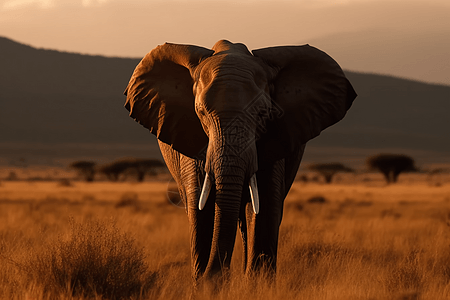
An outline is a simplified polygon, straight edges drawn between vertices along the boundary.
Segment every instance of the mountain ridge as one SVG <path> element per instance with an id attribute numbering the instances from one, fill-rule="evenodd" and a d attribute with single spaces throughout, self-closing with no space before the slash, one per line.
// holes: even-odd
<path id="1" fill-rule="evenodd" d="M 99 150 L 92 151 L 92 158 L 99 159 L 106 157 L 111 158 L 115 155 L 145 155 L 145 148 L 149 156 L 159 156 L 156 145 L 156 139 L 144 128 L 133 121 L 123 107 L 125 100 L 123 92 L 134 69 L 141 59 L 98 56 L 34 48 L 0 36 L 0 163 L 16 159 L 18 155 L 29 157 L 42 161 L 27 145 L 40 145 L 40 155 L 47 161 L 69 156 L 76 157 L 78 150 L 73 145 L 83 145 L 83 157 L 89 157 L 88 145 L 104 145 L 105 155 Z M 450 152 L 450 142 L 448 138 L 450 123 L 446 115 L 450 108 L 450 86 L 422 82 L 390 76 L 359 72 L 345 71 L 359 95 L 344 120 L 326 130 L 317 138 L 308 143 L 308 149 L 329 149 L 332 158 L 332 148 L 344 148 L 361 149 L 365 153 L 370 149 L 402 149 L 406 151 Z M 62 149 L 59 155 L 57 149 Z"/>

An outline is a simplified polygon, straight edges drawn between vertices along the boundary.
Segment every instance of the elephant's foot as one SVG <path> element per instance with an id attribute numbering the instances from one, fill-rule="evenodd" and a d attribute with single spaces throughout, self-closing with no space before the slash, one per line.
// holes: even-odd
<path id="1" fill-rule="evenodd" d="M 276 273 L 276 257 L 274 257 L 263 253 L 253 257 L 253 259 L 249 260 L 249 261 L 246 268 L 246 275 L 251 276 L 255 274 L 264 274 L 264 276 L 274 277 Z"/>
<path id="2" fill-rule="evenodd" d="M 195 295 L 200 295 L 200 294 L 212 296 L 218 294 L 222 289 L 226 288 L 229 282 L 231 277 L 229 268 L 225 270 L 221 270 L 221 272 L 217 272 L 213 274 L 209 273 L 206 273 L 201 277 L 194 281 L 193 288 L 193 292 L 190 299 L 196 299 Z"/>

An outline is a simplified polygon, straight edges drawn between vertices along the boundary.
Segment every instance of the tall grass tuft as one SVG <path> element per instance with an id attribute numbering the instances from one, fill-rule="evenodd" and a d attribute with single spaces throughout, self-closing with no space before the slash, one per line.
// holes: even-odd
<path id="1" fill-rule="evenodd" d="M 62 294 L 85 297 L 95 297 L 100 296 L 105 299 L 117 299 L 137 297 L 148 287 L 152 285 L 152 277 L 144 260 L 144 250 L 136 246 L 134 240 L 118 230 L 114 222 L 90 221 L 83 223 L 77 223 L 71 219 L 70 225 L 71 229 L 68 234 L 52 242 L 44 249 L 34 254 L 27 264 L 27 268 L 32 284 L 36 285 L 50 297 Z"/>

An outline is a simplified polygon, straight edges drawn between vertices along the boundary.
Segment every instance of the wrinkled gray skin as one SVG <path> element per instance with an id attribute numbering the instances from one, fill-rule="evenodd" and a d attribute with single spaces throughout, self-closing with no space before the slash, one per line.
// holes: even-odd
<path id="1" fill-rule="evenodd" d="M 213 276 L 226 274 L 230 266 L 237 230 L 239 226 L 244 250 L 244 270 L 247 274 L 264 266 L 270 270 L 276 271 L 278 234 L 283 212 L 283 202 L 291 186 L 301 161 L 306 142 L 318 135 L 324 129 L 341 120 L 357 95 L 336 62 L 323 52 L 310 46 L 270 47 L 249 52 L 245 45 L 219 40 L 211 50 L 191 45 L 164 44 L 149 52 L 137 67 L 125 92 L 127 99 L 126 107 L 132 117 L 158 137 L 161 151 L 167 165 L 178 185 L 182 199 L 185 204 L 190 226 L 192 274 L 195 281 Z M 259 214 L 254 213 L 250 198 L 249 179 L 256 174 L 260 203 Z M 211 179 L 212 188 L 204 209 L 199 211 L 199 200 L 206 172 Z"/>

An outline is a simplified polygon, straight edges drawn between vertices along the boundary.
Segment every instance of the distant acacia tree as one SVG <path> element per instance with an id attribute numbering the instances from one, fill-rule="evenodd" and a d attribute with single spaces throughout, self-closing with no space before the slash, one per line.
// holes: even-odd
<path id="1" fill-rule="evenodd" d="M 165 168 L 165 164 L 161 161 L 157 159 L 147 159 L 125 158 L 126 159 L 121 159 L 108 164 L 103 165 L 99 169 L 100 172 L 107 176 L 108 179 L 112 181 L 118 181 L 121 175 L 124 175 L 132 173 L 136 176 L 137 181 L 141 182 L 144 181 L 146 175 L 155 175 L 162 169 L 160 168 Z"/>
<path id="2" fill-rule="evenodd" d="M 367 164 L 370 170 L 377 170 L 383 174 L 388 184 L 397 182 L 399 174 L 403 172 L 410 172 L 417 171 L 414 160 L 410 156 L 399 154 L 380 154 L 369 157 L 367 160 Z"/>
<path id="3" fill-rule="evenodd" d="M 324 178 L 326 183 L 331 183 L 334 176 L 336 174 L 340 172 L 353 172 L 353 169 L 347 167 L 341 163 L 314 163 L 316 164 L 312 164 L 307 167 L 310 170 L 315 171 L 322 175 Z"/>
<path id="4" fill-rule="evenodd" d="M 96 163 L 91 161 L 77 161 L 70 164 L 70 167 L 78 171 L 79 175 L 84 178 L 84 180 L 88 182 L 93 182 L 96 171 L 95 166 L 96 168 Z"/>
<path id="5" fill-rule="evenodd" d="M 152 175 L 156 175 L 160 169 L 165 167 L 165 164 L 161 161 L 157 159 L 136 159 L 131 162 L 131 167 L 130 167 L 136 174 L 138 182 L 142 182 L 147 174 Z"/>
<path id="6" fill-rule="evenodd" d="M 99 168 L 99 172 L 103 174 L 111 181 L 118 181 L 121 175 L 126 173 L 126 171 L 130 169 L 133 165 L 133 162 L 128 159 L 120 159 L 122 160 L 115 161 L 111 163 L 103 165 Z"/>

